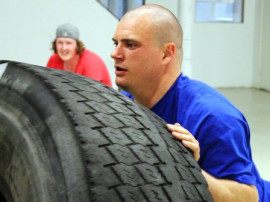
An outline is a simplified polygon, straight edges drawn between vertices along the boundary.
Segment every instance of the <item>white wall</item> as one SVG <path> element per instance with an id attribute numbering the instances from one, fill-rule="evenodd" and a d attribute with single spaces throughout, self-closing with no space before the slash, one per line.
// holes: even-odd
<path id="1" fill-rule="evenodd" d="M 54 40 L 56 27 L 61 24 L 67 22 L 72 23 L 78 27 L 80 31 L 80 38 L 84 43 L 88 49 L 97 53 L 105 62 L 110 72 L 114 84 L 114 74 L 113 61 L 110 57 L 110 54 L 114 47 L 111 39 L 118 22 L 119 21 L 115 18 L 98 3 L 94 0 L 71 0 L 67 1 L 63 0 L 41 0 L 37 1 L 31 0 L 10 0 L 8 1 L 1 1 L 0 8 L 0 60 L 14 60 L 39 65 L 45 66 L 48 59 L 52 52 L 50 49 L 52 40 Z"/>
<path id="2" fill-rule="evenodd" d="M 270 12 L 269 14 L 270 6 L 270 1 L 268 0 L 262 0 L 258 2 L 258 11 L 260 12 L 260 16 L 258 16 L 259 20 L 258 21 L 257 26 L 260 31 L 258 35 L 260 37 L 256 37 L 256 41 L 260 43 L 258 43 L 258 51 L 256 55 L 257 57 L 256 66 L 258 67 L 256 70 L 256 75 L 255 79 L 256 85 L 257 86 L 264 89 L 270 90 L 270 78 L 269 80 L 270 72 Z"/>
<path id="3" fill-rule="evenodd" d="M 269 74 L 269 67 L 270 60 L 268 56 L 269 50 L 269 21 L 265 19 L 269 16 L 269 3 L 264 3 L 266 7 L 260 5 L 267 0 L 253 0 L 245 1 L 244 24 L 206 23 L 194 23 L 195 10 L 192 6 L 196 0 L 189 0 L 189 12 L 184 5 L 187 4 L 187 0 L 146 0 L 146 4 L 153 3 L 163 5 L 172 11 L 182 22 L 184 30 L 184 54 L 183 71 L 193 78 L 201 80 L 215 87 L 250 87 L 255 85 L 260 88 L 264 81 L 270 82 L 268 78 L 264 79 L 264 76 Z M 68 21 L 78 26 L 81 33 L 81 40 L 85 43 L 86 47 L 100 55 L 108 66 L 113 82 L 115 77 L 114 74 L 113 61 L 110 57 L 110 53 L 114 47 L 111 39 L 119 20 L 115 18 L 94 0 L 69 0 L 68 2 L 63 0 L 42 0 L 38 1 L 30 0 L 10 0 L 8 1 L 1 1 L 0 10 L 0 59 L 4 59 L 15 60 L 44 66 L 52 51 L 50 50 L 51 42 L 54 39 L 56 27 L 60 24 Z M 264 29 L 268 30 L 263 36 L 263 42 L 259 45 L 259 36 L 261 36 L 261 9 L 264 9 Z"/>
<path id="4" fill-rule="evenodd" d="M 254 40 L 258 36 L 256 20 L 259 15 L 256 6 L 260 1 L 253 0 L 245 1 L 244 19 L 244 23 L 195 23 L 195 0 L 188 2 L 185 0 L 164 0 L 160 1 L 150 0 L 146 0 L 146 3 L 157 3 L 170 9 L 178 16 L 179 20 L 183 27 L 184 33 L 184 49 L 183 72 L 191 77 L 205 82 L 214 87 L 249 87 L 254 86 L 254 76 L 257 46 L 258 40 Z M 187 7 L 190 11 L 186 12 Z M 185 12 L 184 15 L 180 12 Z"/>
<path id="5" fill-rule="evenodd" d="M 193 42 L 193 51 L 194 65 L 192 71 L 193 78 L 204 81 L 215 87 L 248 87 L 253 86 L 254 62 L 255 58 L 254 56 L 256 51 L 255 48 L 254 37 L 256 33 L 255 30 L 255 20 L 256 14 L 255 10 L 256 4 L 255 0 L 245 1 L 244 19 L 244 23 L 194 23 Z"/>
<path id="6" fill-rule="evenodd" d="M 178 8 L 179 0 L 145 0 L 145 4 L 157 4 L 165 7 L 171 11 L 173 14 L 174 12 L 174 15 L 178 16 Z"/>

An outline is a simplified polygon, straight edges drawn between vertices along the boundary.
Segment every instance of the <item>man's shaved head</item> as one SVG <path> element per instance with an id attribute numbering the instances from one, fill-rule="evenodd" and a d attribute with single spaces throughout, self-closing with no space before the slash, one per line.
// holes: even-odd
<path id="1" fill-rule="evenodd" d="M 136 19 L 140 19 L 144 21 L 145 22 L 150 22 L 145 24 L 152 26 L 149 28 L 153 31 L 152 32 L 154 38 L 161 46 L 167 43 L 171 42 L 175 44 L 177 49 L 182 49 L 183 32 L 180 24 L 174 14 L 169 10 L 161 6 L 152 4 L 148 4 L 133 9 L 127 12 L 123 17 L 120 22 L 122 21 Z"/>
<path id="2" fill-rule="evenodd" d="M 165 8 L 159 5 L 147 4 L 128 11 L 119 22 L 113 37 L 115 48 L 111 55 L 115 62 L 115 71 L 116 77 L 115 81 L 117 85 L 134 96 L 135 101 L 149 108 L 151 107 L 162 97 L 181 74 L 181 66 L 183 53 L 182 48 L 182 43 L 183 35 L 181 26 L 172 12 Z"/>

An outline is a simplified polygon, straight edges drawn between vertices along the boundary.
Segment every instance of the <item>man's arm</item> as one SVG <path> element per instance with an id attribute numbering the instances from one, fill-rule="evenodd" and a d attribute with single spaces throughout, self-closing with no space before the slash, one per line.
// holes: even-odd
<path id="1" fill-rule="evenodd" d="M 235 181 L 223 179 L 219 179 L 214 177 L 203 170 L 202 169 L 202 173 L 208 183 L 209 190 L 215 202 L 220 202 L 228 201 L 237 202 L 258 202 L 259 200 L 258 192 L 255 186 L 253 185 L 249 185 L 240 183 Z"/>
<path id="2" fill-rule="evenodd" d="M 207 171 L 202 170 L 202 173 L 206 180 L 208 184 L 210 193 L 211 193 L 213 198 L 215 202 L 233 201 L 242 202 L 258 202 L 259 198 L 257 188 L 253 185 L 249 185 L 240 183 L 232 180 L 220 179 L 214 177 L 206 172 Z M 181 125 L 177 123 L 173 125 L 169 124 L 167 125 L 168 129 L 172 132 L 172 136 L 182 141 L 183 145 L 193 151 L 193 154 L 196 161 L 198 161 L 200 157 L 200 148 L 199 143 L 190 132 L 181 126 Z"/>

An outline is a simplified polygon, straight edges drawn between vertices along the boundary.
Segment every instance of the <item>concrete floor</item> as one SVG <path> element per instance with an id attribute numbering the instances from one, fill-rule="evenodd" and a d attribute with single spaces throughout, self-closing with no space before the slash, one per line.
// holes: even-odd
<path id="1" fill-rule="evenodd" d="M 227 97 L 245 116 L 249 124 L 251 132 L 251 142 L 253 159 L 260 173 L 261 177 L 270 181 L 270 92 L 265 91 L 251 88 L 219 88 L 217 90 Z"/>

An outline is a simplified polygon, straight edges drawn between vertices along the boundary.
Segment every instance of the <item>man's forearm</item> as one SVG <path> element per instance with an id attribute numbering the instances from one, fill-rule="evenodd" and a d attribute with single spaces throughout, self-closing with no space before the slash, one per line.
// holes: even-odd
<path id="1" fill-rule="evenodd" d="M 209 189 L 215 202 L 219 202 L 230 201 L 235 202 L 233 201 L 242 202 L 240 201 L 247 202 L 258 202 L 259 198 L 258 196 L 258 192 L 255 186 L 252 185 L 242 184 L 235 181 L 223 179 L 219 179 L 214 177 L 206 172 L 202 170 L 202 173 L 206 179 L 208 183 Z"/>

